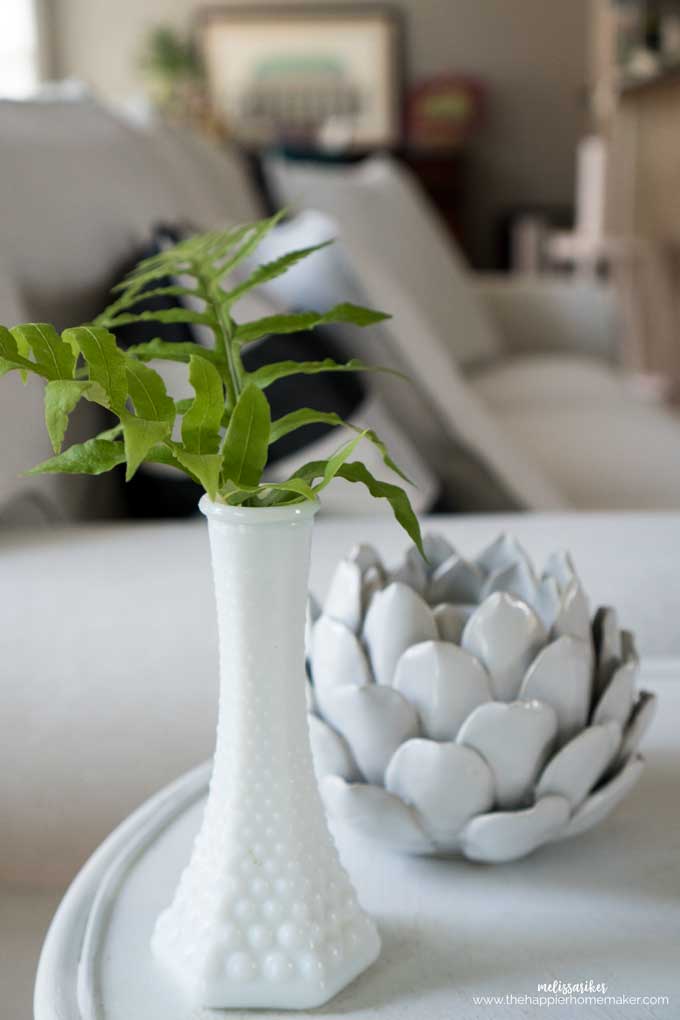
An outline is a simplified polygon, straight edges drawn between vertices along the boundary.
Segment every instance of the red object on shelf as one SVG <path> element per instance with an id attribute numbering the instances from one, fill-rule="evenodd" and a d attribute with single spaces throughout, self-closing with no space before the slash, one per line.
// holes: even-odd
<path id="1" fill-rule="evenodd" d="M 406 101 L 406 136 L 408 146 L 429 150 L 457 148 L 465 142 L 482 121 L 486 89 L 481 80 L 466 75 L 446 74 L 428 80 L 413 88 Z"/>

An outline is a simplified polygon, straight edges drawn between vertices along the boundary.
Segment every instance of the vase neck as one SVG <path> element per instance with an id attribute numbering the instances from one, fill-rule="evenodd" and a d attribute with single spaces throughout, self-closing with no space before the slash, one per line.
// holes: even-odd
<path id="1" fill-rule="evenodd" d="M 304 670 L 304 627 L 313 516 L 309 514 L 302 517 L 282 518 L 271 523 L 251 522 L 247 518 L 235 521 L 209 517 L 210 544 L 216 599 L 222 682 L 234 685 L 256 684 L 261 695 L 265 696 L 272 686 L 293 682 L 299 683 Z"/>

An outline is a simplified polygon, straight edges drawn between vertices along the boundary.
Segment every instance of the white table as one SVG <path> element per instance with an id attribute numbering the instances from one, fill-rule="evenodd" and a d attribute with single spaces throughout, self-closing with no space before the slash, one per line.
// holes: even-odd
<path id="1" fill-rule="evenodd" d="M 210 754 L 214 737 L 216 690 L 216 645 L 207 540 L 202 523 L 78 527 L 0 535 L 0 601 L 4 615 L 0 638 L 3 678 L 0 719 L 12 721 L 0 730 L 0 864 L 5 881 L 21 882 L 21 888 L 0 887 L 0 1016 L 28 1020 L 37 953 L 61 889 L 111 829 L 152 793 Z M 655 660 L 655 675 L 680 679 L 680 600 L 680 513 L 444 517 L 425 524 L 445 533 L 465 552 L 475 552 L 503 529 L 512 530 L 539 562 L 555 548 L 570 548 L 593 602 L 617 605 L 623 625 L 635 630 L 642 656 Z M 374 542 L 389 562 L 402 553 L 407 541 L 390 517 L 334 520 L 320 516 L 314 542 L 311 587 L 323 595 L 335 561 L 357 540 Z M 411 974 L 406 956 L 393 969 L 395 982 Z M 671 785 L 667 752 L 659 780 L 666 791 Z M 656 844 L 673 846 L 669 822 Z M 394 936 L 387 931 L 385 961 L 393 957 Z M 112 646 L 116 653 L 93 657 L 93 649 Z M 483 885 L 495 881 L 493 872 L 481 870 Z M 449 965 L 457 976 L 460 948 Z M 461 1012 L 465 1020 L 474 1014 L 470 1001 Z M 632 804 L 650 782 L 645 776 Z M 501 934 L 487 934 L 495 948 Z M 479 978 L 492 964 L 478 964 Z M 526 863 L 541 869 L 541 856 Z M 26 641 L 27 628 L 34 627 L 34 640 Z M 617 826 L 625 806 L 608 825 Z"/>
<path id="2" fill-rule="evenodd" d="M 680 821 L 677 796 L 680 773 L 680 684 L 656 679 L 650 667 L 644 669 L 644 684 L 660 693 L 661 709 L 645 744 L 649 763 L 638 786 L 612 816 L 598 828 L 574 840 L 545 847 L 525 860 L 501 866 L 475 866 L 468 863 L 404 858 L 384 852 L 344 831 L 337 832 L 341 855 L 358 888 L 362 902 L 379 922 L 384 942 L 383 955 L 374 966 L 317 1015 L 398 1020 L 438 1020 L 553 1016 L 557 1018 L 668 1018 L 680 1016 Z M 148 943 L 156 914 L 168 902 L 199 823 L 208 771 L 203 765 L 151 799 L 114 832 L 85 867 L 63 901 L 44 947 L 37 983 L 36 1020 L 206 1020 L 225 1014 L 188 1008 L 152 961 Z M 556 981 L 606 984 L 608 996 L 668 997 L 668 1004 L 556 1005 L 549 1009 L 504 998 L 540 995 L 538 986 Z M 479 996 L 499 997 L 500 1001 L 480 1002 Z"/>

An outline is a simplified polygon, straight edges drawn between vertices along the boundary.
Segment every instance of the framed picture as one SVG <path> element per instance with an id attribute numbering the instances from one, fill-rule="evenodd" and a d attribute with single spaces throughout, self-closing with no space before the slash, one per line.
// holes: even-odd
<path id="1" fill-rule="evenodd" d="M 225 8 L 206 8 L 200 16 L 200 34 L 212 106 L 216 115 L 231 136 L 249 145 L 281 144 L 362 149 L 394 145 L 399 141 L 401 130 L 402 55 L 402 26 L 399 14 L 393 7 L 356 5 L 329 6 L 289 5 L 264 6 L 252 4 Z"/>

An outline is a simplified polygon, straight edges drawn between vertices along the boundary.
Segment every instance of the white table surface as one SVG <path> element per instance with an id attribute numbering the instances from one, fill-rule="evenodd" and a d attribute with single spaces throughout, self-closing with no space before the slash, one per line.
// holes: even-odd
<path id="1" fill-rule="evenodd" d="M 307 1015 L 398 1020 L 497 1020 L 514 1017 L 596 1018 L 600 1020 L 658 1020 L 680 1017 L 680 818 L 678 787 L 680 772 L 680 683 L 654 679 L 654 668 L 644 670 L 644 685 L 659 692 L 662 705 L 644 746 L 649 761 L 639 784 L 614 814 L 597 828 L 573 840 L 546 846 L 527 859 L 503 865 L 481 866 L 464 862 L 406 858 L 387 853 L 341 829 L 336 830 L 341 854 L 365 906 L 378 920 L 385 946 L 378 962 L 326 1007 Z M 189 776 L 163 801 L 148 805 L 102 848 L 69 892 L 46 943 L 38 981 L 36 1020 L 214 1020 L 223 1013 L 189 1008 L 154 964 L 148 947 L 154 918 L 169 900 L 199 823 L 206 770 Z M 539 984 L 557 981 L 606 984 L 608 996 L 670 997 L 668 1004 L 604 1004 L 543 1006 L 502 1000 L 507 996 L 536 996 Z M 86 921 L 94 899 L 79 978 L 89 1004 L 81 1013 L 76 1004 L 76 973 Z M 178 811 L 171 798 L 189 797 L 189 806 Z M 500 997 L 501 1001 L 484 1003 L 479 996 Z M 243 1018 L 252 1014 L 236 1011 L 227 1015 Z"/>
<path id="2" fill-rule="evenodd" d="M 13 822 L 2 834 L 4 852 L 29 873 L 51 873 L 53 884 L 63 883 L 116 823 L 155 790 L 210 753 L 215 728 L 216 648 L 207 540 L 202 522 L 195 523 L 93 526 L 1 535 L 0 603 L 5 614 L 0 644 L 7 679 L 23 679 L 6 685 L 3 716 L 31 719 L 32 730 L 14 726 L 0 741 L 0 768 L 3 810 Z M 680 618 L 680 514 L 670 513 L 439 517 L 424 526 L 443 532 L 464 552 L 474 553 L 503 530 L 512 530 L 539 562 L 556 548 L 570 548 L 592 602 L 617 605 L 623 625 L 635 631 L 643 657 L 654 661 L 654 675 L 680 679 Z M 404 550 L 407 541 L 391 518 L 321 518 L 316 525 L 311 582 L 313 590 L 323 595 L 336 560 L 357 541 L 372 541 L 390 562 Z M 0 990 L 8 981 L 16 996 L 0 994 L 0 1001 L 22 1003 L 12 1020 L 27 1018 L 29 973 L 16 947 L 21 936 L 30 960 L 41 925 L 29 926 L 17 893 L 16 904 L 0 897 Z M 656 849 L 668 845 L 677 856 L 673 774 L 680 775 L 671 734 L 667 732 L 659 766 L 651 774 L 662 793 L 655 801 Z M 92 669 L 92 647 L 106 647 L 112 633 L 117 634 L 117 654 L 99 659 Z M 490 961 L 498 951 L 503 918 L 487 933 Z M 22 804 L 42 804 L 42 814 L 25 821 Z M 26 626 L 40 619 L 37 640 L 25 641 Z M 393 977 L 398 983 L 410 973 L 403 958 Z M 634 874 L 629 895 L 644 906 L 648 898 L 636 891 Z M 619 845 L 607 844 L 618 869 L 622 868 Z M 648 772 L 634 796 L 634 804 L 651 781 Z M 661 714 L 651 738 L 670 722 Z M 397 937 L 387 932 L 386 960 Z M 676 931 L 673 946 L 680 964 L 680 937 Z M 40 908 L 45 916 L 53 900 L 48 896 Z M 639 938 L 642 953 L 655 942 Z M 496 880 L 483 868 L 483 885 Z M 588 864 L 578 872 L 591 883 Z M 460 1015 L 475 1017 L 469 1002 Z M 618 825 L 626 806 L 607 825 Z M 541 870 L 541 857 L 525 863 Z M 63 605 L 73 626 L 64 627 Z M 41 723 L 46 705 L 54 716 Z M 44 738 L 58 728 L 59 740 Z M 168 689 L 168 676 L 181 680 Z M 664 822 L 663 804 L 673 817 Z M 458 949 L 451 964 L 457 974 Z M 101 785 L 102 774 L 116 779 Z M 680 1017 L 679 1005 L 669 1013 Z M 148 567 L 140 577 L 139 563 Z"/>

